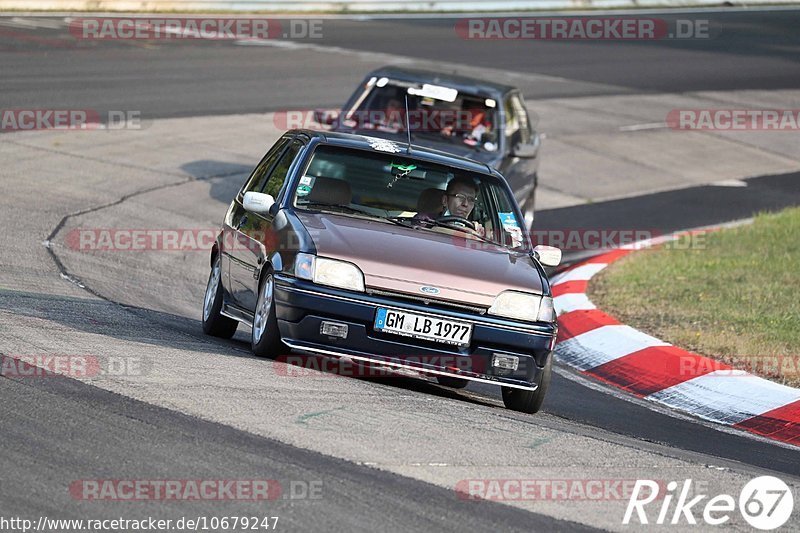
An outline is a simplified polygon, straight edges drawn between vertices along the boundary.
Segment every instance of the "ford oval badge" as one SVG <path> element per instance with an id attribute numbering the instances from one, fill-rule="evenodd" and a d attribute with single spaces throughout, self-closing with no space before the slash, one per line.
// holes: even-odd
<path id="1" fill-rule="evenodd" d="M 420 291 L 427 294 L 439 294 L 440 290 L 438 288 L 430 286 L 422 286 L 421 288 L 420 286 Z"/>

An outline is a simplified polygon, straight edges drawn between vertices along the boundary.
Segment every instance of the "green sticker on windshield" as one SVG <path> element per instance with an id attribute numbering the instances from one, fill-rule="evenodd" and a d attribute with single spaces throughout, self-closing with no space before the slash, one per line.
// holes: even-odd
<path id="1" fill-rule="evenodd" d="M 307 185 L 299 185 L 297 188 L 297 197 L 301 197 L 309 195 L 311 191 L 311 187 Z"/>

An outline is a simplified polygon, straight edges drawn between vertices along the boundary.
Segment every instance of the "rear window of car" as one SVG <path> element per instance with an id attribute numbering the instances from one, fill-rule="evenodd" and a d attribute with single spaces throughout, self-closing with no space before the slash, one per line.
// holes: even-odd
<path id="1" fill-rule="evenodd" d="M 497 103 L 493 100 L 482 96 L 454 91 L 455 95 L 453 101 L 415 95 L 414 90 L 418 84 L 402 83 L 390 80 L 384 86 L 374 85 L 368 88 L 357 103 L 356 107 L 347 111 L 344 126 L 360 129 L 388 129 L 388 131 L 405 131 L 406 120 L 405 101 L 408 97 L 409 114 L 408 122 L 413 132 L 419 134 L 439 134 L 444 130 L 449 130 L 458 134 L 467 134 L 481 124 L 491 133 L 497 126 Z"/>

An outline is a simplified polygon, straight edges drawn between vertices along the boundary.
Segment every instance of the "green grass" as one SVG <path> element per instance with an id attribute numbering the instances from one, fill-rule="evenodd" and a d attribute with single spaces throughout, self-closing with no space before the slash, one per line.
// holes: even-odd
<path id="1" fill-rule="evenodd" d="M 696 236 L 691 247 L 686 239 L 649 250 L 634 252 L 601 272 L 590 284 L 589 297 L 601 309 L 623 322 L 672 344 L 794 386 L 800 386 L 800 208 L 791 208 L 775 214 L 759 214 L 753 224 Z"/>

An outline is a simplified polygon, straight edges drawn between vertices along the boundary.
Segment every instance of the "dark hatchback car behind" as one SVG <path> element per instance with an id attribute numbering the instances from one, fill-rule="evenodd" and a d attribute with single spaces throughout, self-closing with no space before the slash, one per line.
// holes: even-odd
<path id="1" fill-rule="evenodd" d="M 406 123 L 410 125 L 413 143 L 485 163 L 499 171 L 507 180 L 518 203 L 522 208 L 527 228 L 531 227 L 534 216 L 535 193 L 538 182 L 541 139 L 527 110 L 521 91 L 513 86 L 464 76 L 397 67 L 383 67 L 368 74 L 339 112 L 317 112 L 318 122 L 332 126 L 335 131 L 364 134 L 406 142 Z M 409 113 L 404 112 L 407 97 Z"/>

